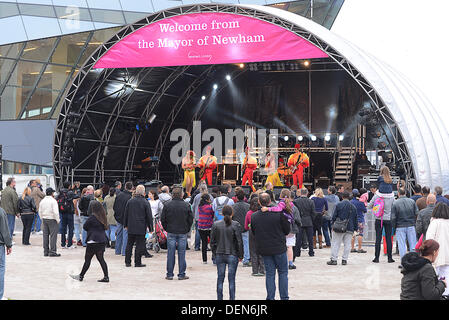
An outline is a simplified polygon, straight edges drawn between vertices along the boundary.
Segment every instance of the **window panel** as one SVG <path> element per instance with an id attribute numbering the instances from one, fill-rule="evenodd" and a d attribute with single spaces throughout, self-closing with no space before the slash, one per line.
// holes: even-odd
<path id="1" fill-rule="evenodd" d="M 46 39 L 42 39 L 27 42 L 27 44 L 21 57 L 21 58 L 26 59 L 36 60 L 45 62 L 48 61 L 49 56 L 54 46 L 55 38 L 50 38 Z"/>
<path id="2" fill-rule="evenodd" d="M 110 23 L 125 24 L 124 17 L 122 11 L 101 10 L 97 9 L 90 9 L 92 20 L 98 22 Z"/>
<path id="3" fill-rule="evenodd" d="M 90 21 L 92 20 L 88 9 L 86 8 L 70 7 L 65 7 L 55 6 L 56 14 L 59 19 L 75 20 Z"/>
<path id="4" fill-rule="evenodd" d="M 8 75 L 9 77 L 12 68 L 15 62 L 14 60 L 8 59 L 0 59 L 0 86 L 8 80 Z"/>
<path id="5" fill-rule="evenodd" d="M 55 51 L 52 56 L 50 61 L 53 63 L 65 64 L 70 65 L 74 65 L 76 62 L 80 54 L 81 54 L 82 48 L 88 38 L 89 32 L 82 33 L 62 36 Z"/>
<path id="6" fill-rule="evenodd" d="M 19 43 L 15 44 L 12 44 L 8 45 L 0 46 L 0 56 L 3 57 L 16 58 L 20 52 L 24 45 L 24 43 Z"/>
<path id="7" fill-rule="evenodd" d="M 124 12 L 125 17 L 126 21 L 127 24 L 131 24 L 136 22 L 144 18 L 149 15 L 148 13 L 130 12 Z"/>
<path id="8" fill-rule="evenodd" d="M 153 6 L 152 8 L 151 0 L 120 0 L 121 6 L 124 11 L 145 12 L 149 13 L 153 12 Z"/>
<path id="9" fill-rule="evenodd" d="M 56 100 L 60 92 L 51 91 L 42 89 L 36 89 L 32 96 L 30 101 L 27 107 L 26 118 L 31 119 L 44 119 L 48 116 L 43 111 L 44 109 L 49 110 L 46 108 L 51 108 Z"/>
<path id="10" fill-rule="evenodd" d="M 56 18 L 52 18 L 29 16 L 22 16 L 23 22 L 25 26 L 29 39 L 38 39 L 52 37 L 56 36 L 61 35 L 61 30 L 59 26 L 58 20 Z"/>
<path id="11" fill-rule="evenodd" d="M 88 6 L 85 0 L 53 0 L 53 4 L 56 6 L 72 6 L 83 7 L 87 8 Z"/>
<path id="12" fill-rule="evenodd" d="M 37 88 L 47 89 L 52 90 L 61 90 L 68 76 L 70 75 L 71 67 L 67 67 L 51 65 L 48 65 L 43 74 L 38 84 Z"/>
<path id="13" fill-rule="evenodd" d="M 52 6 L 39 5 L 31 4 L 19 4 L 19 6 L 20 14 L 25 15 L 33 16 L 46 17 L 55 17 L 55 13 Z"/>
<path id="14" fill-rule="evenodd" d="M 28 3 L 37 4 L 48 5 L 52 5 L 52 0 L 17 0 L 18 3 Z"/>
<path id="15" fill-rule="evenodd" d="M 0 18 L 10 17 L 12 16 L 19 15 L 19 13 L 18 8 L 16 3 L 0 3 Z"/>
<path id="16" fill-rule="evenodd" d="M 6 86 L 0 98 L 0 120 L 11 120 L 16 119 L 21 109 L 21 99 L 20 95 L 22 91 L 18 88 Z"/>
<path id="17" fill-rule="evenodd" d="M 21 16 L 16 16 L 0 19 L 0 29 L 2 32 L 0 39 L 0 45 L 5 44 L 20 42 L 28 40 L 22 20 Z"/>
<path id="18" fill-rule="evenodd" d="M 121 8 L 120 4 L 118 0 L 87 0 L 88 4 L 90 8 L 104 9 L 117 10 L 121 10 Z"/>

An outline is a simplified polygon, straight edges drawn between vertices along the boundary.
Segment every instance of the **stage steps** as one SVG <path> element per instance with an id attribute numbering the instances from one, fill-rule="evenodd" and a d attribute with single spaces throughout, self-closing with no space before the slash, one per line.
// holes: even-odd
<path id="1" fill-rule="evenodd" d="M 353 160 L 356 152 L 355 147 L 342 147 L 337 160 L 335 173 L 334 174 L 334 179 L 335 183 L 343 182 L 347 182 L 351 180 L 352 173 L 353 167 Z"/>

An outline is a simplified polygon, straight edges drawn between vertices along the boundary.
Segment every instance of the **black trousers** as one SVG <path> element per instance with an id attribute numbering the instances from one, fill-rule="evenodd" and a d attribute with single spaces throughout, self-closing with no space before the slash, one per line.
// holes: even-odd
<path id="1" fill-rule="evenodd" d="M 299 231 L 296 237 L 296 245 L 293 250 L 294 254 L 294 257 L 300 257 L 303 239 L 303 234 L 307 235 L 309 250 L 309 255 L 314 253 L 313 244 L 314 228 L 315 227 L 312 226 L 308 227 L 303 227 L 299 228 Z"/>
<path id="2" fill-rule="evenodd" d="M 313 236 L 316 236 L 317 232 L 320 237 L 322 234 L 322 220 L 323 218 L 322 213 L 315 212 L 315 217 L 313 220 Z M 313 238 L 312 239 L 313 241 Z"/>
<path id="3" fill-rule="evenodd" d="M 202 258 L 203 262 L 207 262 L 207 255 L 208 239 L 210 236 L 210 230 L 202 230 L 198 229 L 199 232 L 201 240 Z"/>
<path id="4" fill-rule="evenodd" d="M 387 246 L 387 254 L 389 259 L 393 258 L 392 257 L 392 242 L 391 238 L 392 234 L 392 226 L 391 221 L 388 221 L 384 220 L 382 224 L 382 228 L 381 227 L 381 220 L 375 220 L 376 241 L 375 244 L 375 259 L 379 259 L 380 254 L 381 250 L 382 232 L 382 229 L 384 230 L 385 230 L 385 238 Z"/>
<path id="5" fill-rule="evenodd" d="M 32 225 L 35 215 L 36 214 L 30 213 L 32 214 L 21 214 L 21 218 L 23 226 L 22 240 L 22 244 L 30 244 L 29 240 L 30 238 L 31 231 Z"/>
<path id="6" fill-rule="evenodd" d="M 134 256 L 134 261 L 135 265 L 141 265 L 141 257 L 146 254 L 145 253 L 145 235 L 128 234 L 128 238 L 126 247 L 125 256 L 125 263 L 127 264 L 131 264 L 132 251 L 134 244 L 136 244 Z"/>
<path id="7" fill-rule="evenodd" d="M 250 256 L 252 268 L 252 273 L 255 274 L 259 273 L 260 274 L 264 274 L 265 272 L 265 265 L 262 256 L 258 254 L 256 244 L 255 237 L 251 231 L 250 229 L 249 234 L 249 242 Z"/>
<path id="8" fill-rule="evenodd" d="M 85 274 L 89 268 L 93 256 L 96 256 L 99 262 L 104 274 L 104 277 L 108 277 L 108 268 L 106 263 L 104 259 L 105 243 L 86 243 L 85 261 L 80 275 L 84 277 Z"/>

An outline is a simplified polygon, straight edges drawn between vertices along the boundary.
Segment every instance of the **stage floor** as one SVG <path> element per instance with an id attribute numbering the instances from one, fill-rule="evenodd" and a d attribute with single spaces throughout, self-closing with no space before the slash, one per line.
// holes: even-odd
<path id="1" fill-rule="evenodd" d="M 83 282 L 77 282 L 69 277 L 69 273 L 79 273 L 82 266 L 85 249 L 81 247 L 69 250 L 58 249 L 62 256 L 55 258 L 43 257 L 42 236 L 32 235 L 31 240 L 32 246 L 21 246 L 21 233 L 16 231 L 15 244 L 12 255 L 7 256 L 4 297 L 10 299 L 46 299 L 71 300 L 86 299 L 90 300 L 135 299 L 185 299 L 212 300 L 216 299 L 216 286 L 217 270 L 210 260 L 205 266 L 201 260 L 201 252 L 187 251 L 187 274 L 191 279 L 181 282 L 175 277 L 173 281 L 165 281 L 166 255 L 165 250 L 148 259 L 142 258 L 147 268 L 125 268 L 124 257 L 115 255 L 113 249 L 106 249 L 105 257 L 108 265 L 111 282 L 106 284 L 96 282 L 102 277 L 101 269 L 95 257 Z M 386 257 L 382 256 L 379 264 L 372 264 L 374 247 L 367 245 L 365 254 L 351 253 L 347 265 L 342 267 L 340 259 L 337 266 L 326 266 L 331 249 L 316 249 L 316 257 L 310 257 L 303 250 L 303 257 L 296 260 L 297 270 L 289 270 L 289 299 L 301 300 L 352 299 L 360 300 L 369 299 L 399 299 L 401 275 L 398 268 L 399 256 L 394 256 L 396 262 L 388 265 Z M 251 267 L 242 268 L 239 264 L 236 280 L 236 299 L 264 300 L 266 296 L 264 277 L 251 277 Z M 228 284 L 225 278 L 224 289 L 224 298 L 228 299 Z M 275 299 L 280 299 L 277 291 Z M 175 265 L 175 276 L 178 267 Z"/>

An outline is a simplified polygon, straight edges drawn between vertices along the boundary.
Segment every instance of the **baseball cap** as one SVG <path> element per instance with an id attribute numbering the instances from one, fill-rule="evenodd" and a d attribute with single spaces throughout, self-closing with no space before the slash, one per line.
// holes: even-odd
<path id="1" fill-rule="evenodd" d="M 49 195 L 51 195 L 56 192 L 55 191 L 53 188 L 50 187 L 46 189 L 46 193 L 47 197 Z"/>

